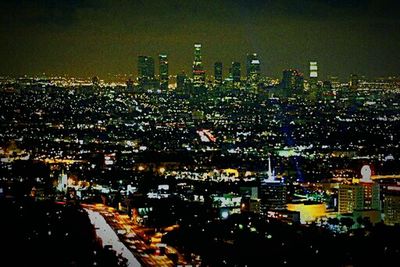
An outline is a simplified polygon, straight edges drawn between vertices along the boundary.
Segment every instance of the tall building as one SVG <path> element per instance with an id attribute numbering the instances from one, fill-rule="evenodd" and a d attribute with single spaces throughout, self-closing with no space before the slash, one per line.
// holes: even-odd
<path id="1" fill-rule="evenodd" d="M 138 80 L 141 85 L 147 85 L 154 81 L 155 69 L 154 60 L 152 57 L 148 56 L 139 56 L 138 59 Z"/>
<path id="2" fill-rule="evenodd" d="M 168 58 L 166 54 L 160 54 L 159 57 L 159 71 L 160 83 L 160 87 L 162 90 L 166 90 L 168 89 L 169 77 L 168 62 Z"/>
<path id="3" fill-rule="evenodd" d="M 309 74 L 310 82 L 309 80 L 310 87 L 311 89 L 315 89 L 317 87 L 318 77 L 318 66 L 316 61 L 311 61 L 309 65 Z"/>
<path id="4" fill-rule="evenodd" d="M 268 165 L 267 178 L 261 180 L 260 189 L 261 209 L 264 214 L 267 214 L 267 211 L 274 210 L 282 210 L 286 208 L 287 198 L 287 189 L 286 184 L 281 181 L 275 179 L 275 176 L 271 166 L 271 160 L 269 159 Z"/>
<path id="5" fill-rule="evenodd" d="M 340 214 L 353 213 L 354 211 L 373 210 L 381 211 L 380 194 L 380 188 L 379 184 L 374 183 L 371 179 L 371 171 L 368 165 L 364 165 L 361 172 L 363 177 L 358 184 L 341 184 L 339 187 L 339 194 L 338 199 L 339 201 L 338 210 Z"/>
<path id="6" fill-rule="evenodd" d="M 386 187 L 383 191 L 383 205 L 384 223 L 388 225 L 391 225 L 400 224 L 400 186 L 396 185 L 389 185 L 391 186 L 386 186 Z"/>
<path id="7" fill-rule="evenodd" d="M 220 85 L 222 84 L 223 76 L 223 67 L 222 62 L 215 62 L 214 65 L 214 73 L 215 83 L 216 85 Z"/>
<path id="8" fill-rule="evenodd" d="M 230 70 L 230 74 L 232 78 L 234 84 L 235 83 L 240 83 L 241 75 L 241 66 L 240 62 L 232 62 L 232 64 Z"/>
<path id="9" fill-rule="evenodd" d="M 247 54 L 246 67 L 246 74 L 247 80 L 249 84 L 255 85 L 258 83 L 259 79 L 261 73 L 260 62 L 256 53 L 251 53 L 253 54 Z"/>
<path id="10" fill-rule="evenodd" d="M 187 77 L 185 73 L 185 72 L 182 71 L 181 73 L 178 73 L 176 78 L 177 82 L 177 91 L 182 92 L 184 92 L 186 88 L 186 83 Z"/>
<path id="11" fill-rule="evenodd" d="M 203 68 L 202 59 L 202 55 L 201 51 L 202 45 L 198 43 L 197 43 L 195 44 L 194 45 L 194 58 L 192 71 L 193 77 L 193 85 L 196 89 L 197 88 L 205 86 L 205 71 Z"/>
<path id="12" fill-rule="evenodd" d="M 283 89 L 292 90 L 303 90 L 304 88 L 304 77 L 302 73 L 295 69 L 287 69 L 283 71 L 282 86 Z"/>

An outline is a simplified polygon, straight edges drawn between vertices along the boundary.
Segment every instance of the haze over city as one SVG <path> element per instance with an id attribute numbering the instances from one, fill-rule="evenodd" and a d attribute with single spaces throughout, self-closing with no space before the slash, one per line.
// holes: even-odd
<path id="1" fill-rule="evenodd" d="M 262 73 L 270 77 L 280 77 L 281 70 L 289 67 L 306 70 L 309 60 L 319 60 L 321 77 L 338 76 L 342 79 L 347 79 L 350 72 L 371 77 L 395 75 L 399 69 L 400 55 L 398 44 L 400 40 L 398 8 L 400 3 L 394 0 L 376 0 L 278 1 L 274 0 L 264 1 L 249 0 L 229 1 L 148 1 L 126 0 L 121 1 L 101 0 L 68 1 L 33 0 L 29 1 L 2 1 L 0 5 L 1 15 L 0 32 L 2 39 L 0 46 L 0 74 L 13 76 L 42 74 L 87 77 L 97 76 L 108 79 L 107 73 L 135 75 L 137 56 L 168 53 L 170 61 L 170 72 L 175 74 L 182 70 L 189 71 L 191 67 L 193 42 L 202 42 L 205 68 L 210 73 L 214 61 L 221 61 L 226 65 L 233 61 L 244 62 L 246 53 L 258 53 L 263 63 Z"/>

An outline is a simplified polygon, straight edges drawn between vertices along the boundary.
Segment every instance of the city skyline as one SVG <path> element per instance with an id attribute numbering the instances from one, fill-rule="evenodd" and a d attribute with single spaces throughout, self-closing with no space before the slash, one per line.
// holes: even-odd
<path id="1" fill-rule="evenodd" d="M 319 71 L 320 79 L 326 79 L 327 75 L 337 76 L 346 80 L 351 72 L 372 77 L 398 74 L 400 54 L 396 46 L 400 38 L 397 28 L 400 22 L 394 11 L 399 4 L 394 1 L 304 1 L 293 4 L 288 1 L 237 1 L 233 3 L 204 1 L 200 3 L 188 0 L 183 4 L 177 1 L 159 2 L 121 1 L 117 4 L 106 1 L 42 1 L 37 0 L 1 3 L 2 22 L 0 31 L 5 40 L 1 43 L 2 59 L 0 74 L 13 76 L 47 74 L 51 75 L 94 76 L 105 77 L 108 73 L 136 75 L 138 55 L 149 55 L 155 57 L 162 53 L 169 54 L 169 73 L 176 74 L 183 70 L 190 74 L 193 57 L 193 43 L 202 42 L 203 63 L 208 75 L 212 74 L 214 62 L 222 62 L 225 67 L 236 61 L 245 67 L 246 53 L 258 53 L 261 63 L 261 75 L 280 78 L 283 69 L 294 68 L 306 73 L 309 61 L 316 60 L 321 67 Z"/>
<path id="2" fill-rule="evenodd" d="M 391 266 L 400 259 L 400 63 L 399 0 L 205 0 L 201 1 L 187 0 L 10 0 L 0 2 L 0 204 L 2 214 L 0 234 L 5 245 L 0 263 L 12 266 L 174 267 L 179 266 L 267 266 Z"/>

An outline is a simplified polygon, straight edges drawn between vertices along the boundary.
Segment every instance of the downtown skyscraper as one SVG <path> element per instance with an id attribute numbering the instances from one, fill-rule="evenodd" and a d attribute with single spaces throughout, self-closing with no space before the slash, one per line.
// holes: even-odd
<path id="1" fill-rule="evenodd" d="M 201 51 L 202 45 L 198 43 L 197 43 L 195 44 L 194 45 L 194 58 L 192 70 L 193 80 L 193 84 L 194 88 L 199 88 L 204 86 L 205 84 L 205 71 L 203 67 L 202 60 L 202 55 Z"/>
<path id="2" fill-rule="evenodd" d="M 138 82 L 142 85 L 147 85 L 154 81 L 155 69 L 154 60 L 152 57 L 148 56 L 139 56 L 138 59 Z"/>
<path id="3" fill-rule="evenodd" d="M 169 77 L 168 58 L 169 57 L 165 54 L 160 54 L 159 57 L 159 70 L 160 88 L 162 90 L 166 90 L 168 89 Z"/>
<path id="4" fill-rule="evenodd" d="M 252 85 L 258 83 L 261 72 L 260 63 L 260 61 L 257 54 L 255 53 L 251 53 L 253 54 L 247 54 L 246 63 L 246 69 L 247 79 L 248 83 Z"/>
<path id="5" fill-rule="evenodd" d="M 309 80 L 310 88 L 311 89 L 315 89 L 317 87 L 318 77 L 318 65 L 316 61 L 311 61 L 309 67 L 309 74 L 310 82 Z"/>
<path id="6" fill-rule="evenodd" d="M 215 84 L 217 85 L 221 85 L 223 80 L 223 66 L 222 62 L 215 62 L 214 65 L 214 74 Z"/>

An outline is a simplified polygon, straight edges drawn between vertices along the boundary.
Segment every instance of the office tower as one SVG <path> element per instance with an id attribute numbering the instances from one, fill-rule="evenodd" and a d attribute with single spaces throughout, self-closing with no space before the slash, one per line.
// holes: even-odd
<path id="1" fill-rule="evenodd" d="M 359 84 L 359 80 L 358 75 L 354 74 L 351 74 L 350 77 L 349 88 L 355 90 L 358 88 Z"/>
<path id="2" fill-rule="evenodd" d="M 282 182 L 278 181 L 262 181 L 260 187 L 260 192 L 261 206 L 264 213 L 269 210 L 278 210 L 286 208 L 287 198 L 287 189 L 286 185 Z"/>
<path id="3" fill-rule="evenodd" d="M 139 56 L 138 59 L 138 80 L 141 85 L 147 85 L 154 81 L 155 68 L 154 64 L 154 60 L 152 57 L 146 56 Z"/>
<path id="4" fill-rule="evenodd" d="M 304 88 L 304 77 L 302 73 L 295 69 L 288 69 L 283 71 L 282 86 L 283 89 L 292 90 L 303 90 Z"/>
<path id="5" fill-rule="evenodd" d="M 215 62 L 214 67 L 214 73 L 215 83 L 216 85 L 220 85 L 222 84 L 223 76 L 223 67 L 222 62 Z"/>
<path id="6" fill-rule="evenodd" d="M 260 74 L 261 72 L 260 65 L 260 61 L 256 53 L 252 53 L 254 54 L 247 54 L 246 67 L 246 75 L 248 83 L 252 85 L 256 85 L 258 83 Z"/>
<path id="7" fill-rule="evenodd" d="M 198 43 L 197 43 L 193 45 L 195 49 L 194 52 L 194 58 L 192 72 L 193 70 L 193 86 L 196 88 L 203 87 L 205 84 L 205 72 L 203 68 L 201 51 L 202 45 Z"/>
<path id="8" fill-rule="evenodd" d="M 355 211 L 371 210 L 375 210 L 379 211 L 381 209 L 380 198 L 380 185 L 375 183 L 370 179 L 371 173 L 369 166 L 365 165 L 362 169 L 362 173 L 363 177 L 358 184 L 341 184 L 339 187 L 339 194 L 338 198 L 339 202 L 339 206 L 338 210 L 340 214 L 351 213 Z"/>
<path id="9" fill-rule="evenodd" d="M 276 178 L 272 169 L 271 164 L 271 160 L 269 159 L 268 167 L 267 176 L 266 178 L 261 180 L 260 187 L 261 210 L 265 214 L 270 210 L 281 210 L 286 208 L 287 198 L 287 188 L 285 183 L 281 181 L 274 179 Z"/>
<path id="10" fill-rule="evenodd" d="M 318 77 L 318 66 L 316 61 L 311 61 L 309 65 L 309 69 L 310 73 L 309 77 L 310 79 L 309 83 L 310 85 L 310 89 L 315 89 L 317 87 Z"/>
<path id="11" fill-rule="evenodd" d="M 179 92 L 183 92 L 185 90 L 186 86 L 186 81 L 187 77 L 185 73 L 185 72 L 182 71 L 181 73 L 178 73 L 176 78 L 177 82 L 177 88 L 176 88 Z"/>
<path id="12" fill-rule="evenodd" d="M 397 185 L 392 185 L 386 186 L 384 190 L 383 191 L 383 205 L 384 223 L 388 225 L 391 225 L 400 224 L 400 186 L 396 184 Z"/>
<path id="13" fill-rule="evenodd" d="M 318 69 L 317 62 L 313 61 L 311 62 L 310 63 L 310 79 L 316 78 L 314 79 L 318 78 Z"/>
<path id="14" fill-rule="evenodd" d="M 230 74 L 234 83 L 240 83 L 241 73 L 241 64 L 238 62 L 232 62 L 232 64 L 230 70 Z"/>
<path id="15" fill-rule="evenodd" d="M 160 85 L 160 89 L 163 90 L 167 90 L 168 88 L 169 79 L 168 64 L 168 58 L 166 54 L 160 54 L 159 57 L 159 69 Z"/>
<path id="16" fill-rule="evenodd" d="M 339 213 L 343 214 L 346 213 L 351 213 L 357 210 L 380 210 L 380 188 L 378 184 L 370 183 L 362 183 L 358 184 L 349 184 L 351 185 L 343 184 L 339 185 Z"/>

